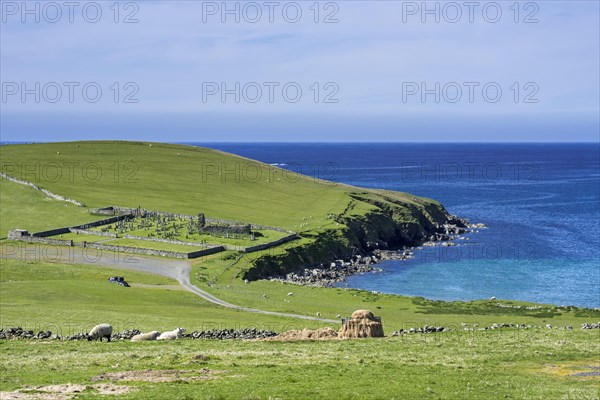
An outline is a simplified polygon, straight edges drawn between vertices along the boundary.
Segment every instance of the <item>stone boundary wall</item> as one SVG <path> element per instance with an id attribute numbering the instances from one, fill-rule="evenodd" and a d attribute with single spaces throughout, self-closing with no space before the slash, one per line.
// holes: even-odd
<path id="1" fill-rule="evenodd" d="M 284 228 L 280 228 L 262 225 L 253 224 L 251 225 L 253 229 L 264 230 L 271 230 L 283 233 L 294 234 L 295 234 L 295 232 L 283 229 Z"/>
<path id="2" fill-rule="evenodd" d="M 188 258 L 197 258 L 203 256 L 209 255 L 225 251 L 225 248 L 222 246 L 217 246 L 219 247 L 215 247 L 204 250 L 202 250 L 194 252 L 187 253 Z"/>
<path id="3" fill-rule="evenodd" d="M 127 246 L 113 245 L 98 243 L 84 243 L 75 243 L 75 246 L 92 248 L 109 251 L 124 252 L 130 254 L 150 255 L 168 257 L 183 259 L 190 259 L 212 254 L 223 251 L 224 247 L 207 249 L 189 253 L 172 251 L 133 247 Z"/>
<path id="4" fill-rule="evenodd" d="M 76 229 L 87 230 L 87 229 L 100 226 L 111 224 L 117 222 L 121 220 L 127 220 L 133 217 L 131 216 L 133 215 L 121 215 L 113 217 L 104 219 L 80 225 L 74 226 L 71 228 Z"/>
<path id="5" fill-rule="evenodd" d="M 225 248 L 221 246 L 190 252 L 181 252 L 143 248 L 132 247 L 128 246 L 114 245 L 100 243 L 84 242 L 75 242 L 71 240 L 57 239 L 53 239 L 45 237 L 39 237 L 27 235 L 22 235 L 16 240 L 33 243 L 40 243 L 50 245 L 54 245 L 91 248 L 102 250 L 120 252 L 131 254 L 150 255 L 176 258 L 181 259 L 189 259 L 217 253 L 225 250 Z"/>
<path id="6" fill-rule="evenodd" d="M 83 229 L 73 228 L 69 228 L 69 229 L 71 233 L 82 234 L 98 236 L 104 237 L 117 238 L 117 234 L 113 233 L 99 231 L 95 231 Z"/>
<path id="7" fill-rule="evenodd" d="M 22 236 L 16 240 L 32 243 L 41 243 L 51 245 L 70 246 L 74 246 L 74 242 L 72 240 L 56 239 L 51 239 L 46 237 L 26 236 Z"/>
<path id="8" fill-rule="evenodd" d="M 90 228 L 110 224 L 116 222 L 120 220 L 129 218 L 129 216 L 117 216 L 80 225 L 71 227 L 63 227 L 50 230 L 33 233 L 32 232 L 31 236 L 36 237 L 49 237 L 72 232 L 73 230 L 77 230 L 86 231 L 80 233 L 93 234 L 91 235 L 105 236 L 94 232 L 88 231 L 86 230 Z"/>
<path id="9" fill-rule="evenodd" d="M 30 182 L 13 177 L 2 172 L 0 172 L 0 176 L 12 182 L 32 187 L 34 189 L 43 193 L 47 196 L 56 200 L 68 202 L 76 205 L 80 207 L 85 207 L 85 205 L 75 200 L 64 197 L 65 196 L 58 195 L 46 189 L 40 187 Z"/>
<path id="10" fill-rule="evenodd" d="M 278 240 L 264 244 L 245 248 L 243 251 L 246 253 L 249 253 L 263 250 L 283 244 L 289 242 L 298 238 L 298 234 L 293 234 L 288 236 L 287 236 Z"/>
<path id="11" fill-rule="evenodd" d="M 221 247 L 223 246 L 215 245 L 198 243 L 167 239 L 144 237 L 132 235 L 124 234 L 123 237 L 124 238 L 148 241 L 173 244 L 181 245 L 185 245 L 197 247 L 210 248 Z"/>
<path id="12" fill-rule="evenodd" d="M 109 206 L 107 207 L 91 209 L 90 213 L 94 214 L 103 215 L 117 215 L 115 214 L 124 215 L 130 215 L 134 216 L 137 215 L 138 209 L 136 208 L 121 207 L 115 206 Z M 183 219 L 187 219 L 191 217 L 190 215 L 160 211 L 141 209 L 142 212 L 154 213 L 161 216 L 172 216 Z"/>
<path id="13" fill-rule="evenodd" d="M 43 231 L 35 233 L 32 233 L 31 236 L 36 237 L 47 237 L 54 236 L 67 233 L 70 233 L 70 228 L 66 227 L 62 227 L 64 228 L 59 228 L 51 230 Z"/>

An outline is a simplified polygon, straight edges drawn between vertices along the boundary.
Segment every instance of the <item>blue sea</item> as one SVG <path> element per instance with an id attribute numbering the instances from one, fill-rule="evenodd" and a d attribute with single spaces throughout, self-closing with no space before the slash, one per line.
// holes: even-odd
<path id="1" fill-rule="evenodd" d="M 600 307 L 600 146 L 596 144 L 319 144 L 270 143 L 266 144 L 213 143 L 204 145 L 283 167 L 319 178 L 359 186 L 403 191 L 438 200 L 452 213 L 475 222 L 482 222 L 489 227 L 458 241 L 458 246 L 427 248 L 417 252 L 414 259 L 407 261 L 387 261 L 378 265 L 383 271 L 350 277 L 342 285 L 362 289 L 445 300 L 469 300 L 495 297 L 499 299 L 522 300 L 561 305 Z"/>

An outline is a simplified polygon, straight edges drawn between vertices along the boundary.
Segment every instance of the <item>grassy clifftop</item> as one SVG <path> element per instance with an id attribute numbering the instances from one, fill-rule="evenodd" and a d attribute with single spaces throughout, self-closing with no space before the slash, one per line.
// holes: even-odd
<path id="1" fill-rule="evenodd" d="M 303 239 L 278 254 L 264 257 L 250 275 L 255 278 L 271 271 L 280 273 L 283 265 L 293 269 L 303 265 L 313 265 L 331 258 L 360 253 L 380 244 L 398 245 L 417 242 L 434 229 L 436 225 L 447 221 L 449 215 L 438 202 L 403 193 L 359 188 L 316 179 L 256 161 L 214 150 L 190 146 L 140 142 L 91 141 L 1 146 L 0 153 L 3 173 L 35 184 L 50 191 L 83 203 L 88 207 L 115 205 L 193 214 L 202 212 L 211 217 L 279 227 L 298 232 Z M 23 190 L 32 191 L 3 181 L 2 200 L 2 217 L 16 226 L 2 225 L 3 231 L 12 228 L 34 229 L 40 226 L 40 212 L 29 206 L 26 210 L 21 199 Z M 53 207 L 51 212 L 56 218 L 43 218 L 51 226 L 60 226 L 63 221 L 72 220 L 65 215 L 82 214 L 76 207 Z"/>

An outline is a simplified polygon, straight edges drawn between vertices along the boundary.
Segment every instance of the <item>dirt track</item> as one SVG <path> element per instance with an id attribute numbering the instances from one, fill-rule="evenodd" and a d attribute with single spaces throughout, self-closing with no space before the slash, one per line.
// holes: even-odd
<path id="1" fill-rule="evenodd" d="M 191 284 L 190 279 L 191 267 L 188 262 L 179 260 L 151 258 L 107 252 L 98 252 L 91 250 L 87 254 L 83 248 L 70 247 L 26 246 L 22 243 L 13 245 L 11 244 L 2 246 L 2 258 L 8 258 L 19 259 L 23 261 L 41 261 L 96 265 L 155 274 L 174 279 L 185 289 L 210 302 L 221 306 L 246 312 L 256 313 L 332 323 L 338 323 L 339 321 L 315 317 L 248 308 L 232 304 L 217 298 L 211 294 Z"/>

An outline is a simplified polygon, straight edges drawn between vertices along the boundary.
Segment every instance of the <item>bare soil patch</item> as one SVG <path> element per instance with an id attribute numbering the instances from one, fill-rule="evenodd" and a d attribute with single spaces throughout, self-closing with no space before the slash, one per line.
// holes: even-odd
<path id="1" fill-rule="evenodd" d="M 128 393 L 133 390 L 131 387 L 109 383 L 105 383 L 92 385 L 71 384 L 50 385 L 46 386 L 26 387 L 12 392 L 0 392 L 0 400 L 68 400 L 72 399 L 79 394 L 83 392 L 95 393 L 102 395 L 120 395 Z"/>
<path id="2" fill-rule="evenodd" d="M 114 381 L 135 381 L 159 383 L 167 382 L 182 381 L 209 380 L 218 379 L 218 375 L 226 371 L 220 371 L 204 369 L 199 370 L 147 370 L 131 371 L 104 373 L 92 378 L 94 382 L 109 380 Z"/>

